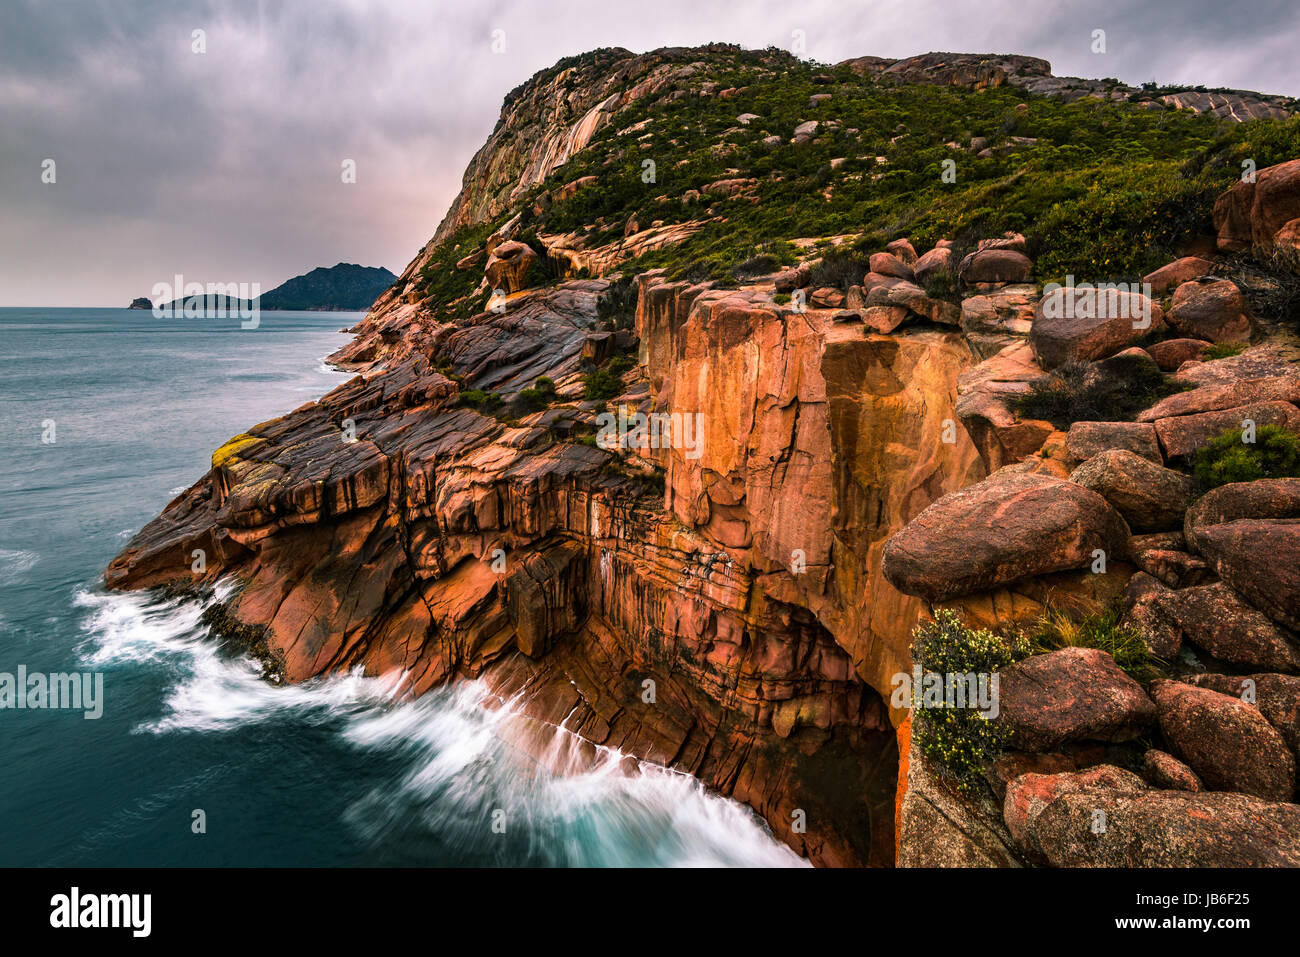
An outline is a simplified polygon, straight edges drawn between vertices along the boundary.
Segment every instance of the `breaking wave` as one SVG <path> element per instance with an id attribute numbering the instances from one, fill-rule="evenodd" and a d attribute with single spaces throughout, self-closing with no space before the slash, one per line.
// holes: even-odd
<path id="1" fill-rule="evenodd" d="M 204 606 L 144 594 L 82 591 L 75 601 L 85 612 L 79 655 L 87 668 L 158 668 L 168 675 L 159 713 L 134 727 L 137 734 L 223 733 L 275 719 L 292 735 L 294 724 L 325 729 L 333 749 L 322 750 L 321 761 L 343 752 L 370 754 L 387 771 L 358 791 L 344 813 L 345 823 L 366 847 L 428 847 L 429 863 L 540 864 L 567 866 L 808 866 L 774 836 L 748 807 L 706 791 L 693 777 L 593 745 L 568 731 L 528 718 L 519 700 L 502 701 L 480 681 L 464 681 L 411 700 L 400 695 L 401 677 L 377 678 L 352 673 L 281 687 L 263 681 L 259 664 L 224 651 L 199 620 Z M 230 589 L 219 585 L 214 601 L 227 597 Z"/>

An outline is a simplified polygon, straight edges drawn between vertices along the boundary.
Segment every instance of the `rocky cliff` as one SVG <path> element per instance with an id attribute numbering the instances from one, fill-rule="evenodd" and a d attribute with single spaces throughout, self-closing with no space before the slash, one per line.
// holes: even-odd
<path id="1" fill-rule="evenodd" d="M 1192 525 L 1190 456 L 1243 415 L 1295 429 L 1300 378 L 1285 327 L 1251 313 L 1246 279 L 1196 280 L 1230 263 L 1212 253 L 1210 191 L 1159 199 L 1187 204 L 1187 220 L 1138 251 L 1157 259 L 1175 242 L 1204 257 L 1171 264 L 1141 335 L 1103 308 L 1058 321 L 1033 273 L 1054 252 L 1045 238 L 1008 231 L 935 237 L 909 171 L 950 154 L 982 171 L 945 199 L 969 227 L 972 204 L 1095 157 L 1017 142 L 1015 125 L 1089 113 L 1117 136 L 1167 143 L 1189 103 L 1150 105 L 1031 89 L 1051 71 L 1033 58 L 932 56 L 908 62 L 860 60 L 825 69 L 776 52 L 721 46 L 643 54 L 608 49 L 560 63 L 512 92 L 443 223 L 334 359 L 358 375 L 319 400 L 237 435 L 213 454 L 211 470 L 132 540 L 105 573 L 110 588 L 237 586 L 209 623 L 259 656 L 273 681 L 351 670 L 400 675 L 411 695 L 463 676 L 482 677 L 539 729 L 560 727 L 593 746 L 680 768 L 755 808 L 790 845 L 819 864 L 1178 862 L 1177 846 L 1148 861 L 1131 846 L 1071 858 L 1043 809 L 1100 790 L 1147 834 L 1182 808 L 1130 767 L 1150 750 L 1153 766 L 1197 769 L 1208 811 L 1255 822 L 1252 863 L 1296 852 L 1284 774 L 1218 768 L 1210 717 L 1243 667 L 1293 675 L 1294 583 L 1262 579 L 1253 556 L 1294 546 L 1290 485 L 1241 492 Z M 1232 669 L 1194 675 L 1172 669 L 1142 687 L 1099 649 L 1044 651 L 1008 666 L 1107 691 L 1105 705 L 1036 702 L 1008 679 L 1014 739 L 978 791 L 956 788 L 941 763 L 912 745 L 913 711 L 893 695 L 898 675 L 911 672 L 913 631 L 947 608 L 973 627 L 1018 629 L 1049 613 L 1085 617 L 1126 600 L 1156 652 L 1196 615 L 1168 610 L 1193 599 L 1231 603 L 1258 653 L 1235 650 L 1240 634 L 1199 639 Z M 1213 208 L 1224 252 L 1285 247 L 1296 234 L 1294 163 Z M 1159 386 L 1112 422 L 1030 413 L 1020 401 L 1061 367 L 1108 395 L 1136 368 Z M 1208 119 L 1222 142 L 1196 141 L 1207 185 L 1236 177 L 1234 111 Z M 988 113 L 987 137 L 966 128 L 899 129 L 899 117 L 947 106 Z M 905 216 L 908 229 L 846 220 L 870 212 Z M 1262 741 L 1271 717 L 1227 716 Z M 1152 746 L 1135 757 L 1099 746 L 1145 737 Z M 1211 358 L 1216 346 L 1254 344 L 1236 357 Z M 1176 117 L 1148 127 L 1153 109 Z"/>

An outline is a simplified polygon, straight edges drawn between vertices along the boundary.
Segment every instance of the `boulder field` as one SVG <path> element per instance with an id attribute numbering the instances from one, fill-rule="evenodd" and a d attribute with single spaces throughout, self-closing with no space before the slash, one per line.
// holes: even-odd
<path id="1" fill-rule="evenodd" d="M 1300 478 L 1264 478 L 1203 490 L 1190 474 L 1198 449 L 1244 420 L 1300 431 L 1300 352 L 1292 338 L 1252 313 L 1243 289 L 1214 271 L 1223 254 L 1283 246 L 1300 211 L 1300 160 L 1261 171 L 1252 189 L 1233 187 L 1214 209 L 1218 249 L 1180 258 L 1147 277 L 1150 291 L 1117 296 L 1041 290 L 1026 239 L 1012 232 L 963 247 L 898 239 L 868 256 L 856 281 L 819 286 L 816 257 L 732 284 L 671 278 L 662 268 L 620 278 L 618 262 L 686 240 L 706 219 L 666 228 L 629 222 L 621 239 L 593 249 L 508 226 L 453 257 L 456 269 L 481 272 L 493 306 L 456 322 L 429 312 L 413 293 L 415 278 L 453 230 L 504 212 L 593 138 L 622 105 L 678 76 L 636 58 L 600 96 L 548 75 L 514 93 L 439 232 L 332 359 L 357 375 L 320 399 L 249 429 L 213 453 L 210 470 L 137 534 L 105 572 L 111 589 L 166 588 L 208 600 L 212 630 L 245 645 L 276 681 L 353 671 L 399 676 L 404 695 L 478 677 L 527 722 L 565 729 L 591 745 L 682 770 L 760 813 L 778 837 L 819 865 L 937 866 L 1300 865 L 1300 807 L 1295 804 L 1300 691 Z M 913 632 L 942 609 L 1003 635 L 1054 613 L 1082 616 L 1112 609 L 1164 667 L 1157 677 L 1132 674 L 1103 649 L 1075 645 L 1020 658 L 1001 673 L 999 718 L 1009 738 L 976 794 L 960 788 L 912 743 L 913 714 L 890 697 L 896 675 L 911 673 Z M 1030 416 L 1024 403 L 1054 374 L 1102 389 L 1136 370 L 1173 385 L 1121 415 L 1065 420 Z M 921 59 L 857 63 L 867 73 L 1058 92 L 1057 80 L 1031 62 L 949 68 Z M 621 417 L 659 426 L 623 443 L 601 424 Z M 731 177 L 714 190 L 742 197 L 751 184 Z"/>

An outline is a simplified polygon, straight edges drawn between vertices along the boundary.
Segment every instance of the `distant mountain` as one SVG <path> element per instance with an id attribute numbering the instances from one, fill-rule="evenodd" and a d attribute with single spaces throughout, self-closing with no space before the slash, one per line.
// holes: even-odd
<path id="1" fill-rule="evenodd" d="M 378 296 L 396 281 L 396 275 L 384 267 L 366 267 L 356 264 L 339 263 L 333 267 L 319 267 L 303 275 L 296 276 L 260 296 L 260 310 L 361 311 L 368 310 Z M 240 300 L 217 297 L 218 301 L 207 305 L 211 308 L 238 309 L 242 304 Z M 183 298 L 163 304 L 163 308 L 182 309 L 187 299 Z M 138 299 L 132 303 L 131 308 L 150 308 Z"/>
<path id="2" fill-rule="evenodd" d="M 355 264 L 340 263 L 331 268 L 319 267 L 306 274 L 293 278 L 261 296 L 261 308 L 273 310 L 333 310 L 356 311 L 368 309 L 379 295 L 396 281 L 397 276 L 384 267 L 366 267 Z"/>

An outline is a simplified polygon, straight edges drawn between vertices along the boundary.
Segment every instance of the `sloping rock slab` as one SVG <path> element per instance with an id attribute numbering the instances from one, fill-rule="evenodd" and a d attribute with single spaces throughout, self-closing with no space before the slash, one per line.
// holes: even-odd
<path id="1" fill-rule="evenodd" d="M 1024 775 L 1008 786 L 1004 807 L 1006 825 L 1018 842 L 1056 867 L 1300 867 L 1300 805 L 1267 802 L 1246 795 L 1149 789 L 1137 776 L 1109 765 L 1074 774 Z"/>

